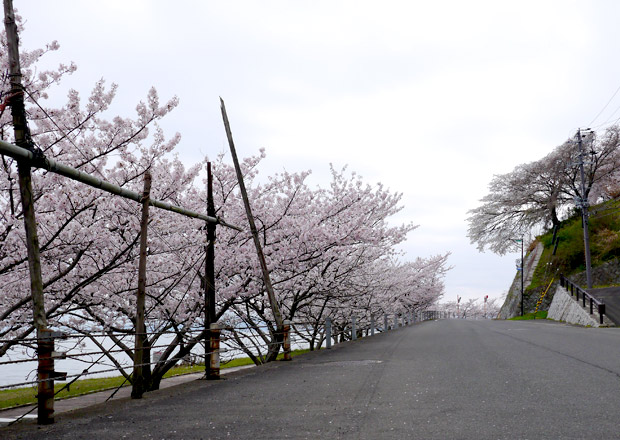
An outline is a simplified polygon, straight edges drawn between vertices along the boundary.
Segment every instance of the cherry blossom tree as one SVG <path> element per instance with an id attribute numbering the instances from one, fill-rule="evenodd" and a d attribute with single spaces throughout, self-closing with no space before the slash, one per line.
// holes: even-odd
<path id="1" fill-rule="evenodd" d="M 299 313 L 316 307 L 315 301 L 322 305 L 317 310 L 326 311 L 330 298 L 341 296 L 338 292 L 343 290 L 368 263 L 391 253 L 395 244 L 403 240 L 405 235 L 412 227 L 388 227 L 384 220 L 398 209 L 399 195 L 393 195 L 381 187 L 375 188 L 363 184 L 358 176 L 332 170 L 332 182 L 329 189 L 312 190 L 304 183 L 307 173 L 295 174 L 286 173 L 270 178 L 268 183 L 257 186 L 250 191 L 256 218 L 263 240 L 263 245 L 280 307 L 286 319 L 294 320 Z M 273 326 L 269 308 L 264 301 L 262 281 L 257 267 L 254 262 L 252 272 L 247 271 L 243 287 L 255 293 L 247 295 L 248 301 L 233 308 L 238 318 L 246 323 L 265 344 L 272 344 Z M 268 323 L 264 330 L 258 323 Z M 350 289 L 350 295 L 357 293 Z"/>
<path id="2" fill-rule="evenodd" d="M 103 81 L 97 82 L 85 103 L 77 91 L 71 90 L 64 105 L 58 108 L 44 107 L 44 102 L 56 85 L 75 69 L 75 65 L 61 65 L 55 70 L 37 72 L 36 62 L 49 51 L 59 49 L 54 41 L 44 49 L 30 52 L 22 50 L 21 61 L 32 136 L 36 145 L 46 156 L 122 186 L 138 188 L 145 170 L 173 149 L 181 137 L 177 135 L 167 141 L 156 123 L 177 105 L 176 97 L 160 106 L 157 92 L 152 88 L 145 101 L 138 104 L 135 118 L 114 117 L 111 121 L 100 117 L 108 109 L 116 93 L 116 85 L 106 86 Z M 51 323 L 57 323 L 60 317 L 77 313 L 83 306 L 77 298 L 99 291 L 97 285 L 105 274 L 116 271 L 134 259 L 137 236 L 128 212 L 134 214 L 138 210 L 135 205 L 51 173 L 37 171 L 33 175 L 47 313 Z M 2 184 L 0 195 L 2 226 L 0 234 L 0 275 L 6 288 L 0 300 L 0 334 L 5 340 L 10 336 L 16 340 L 28 336 L 33 330 L 29 309 L 28 271 L 23 228 L 16 184 L 16 163 L 3 156 L 0 180 Z M 12 141 L 11 119 L 7 111 L 0 116 L 0 131 L 3 140 Z M 10 91 L 6 75 L 0 84 L 0 97 L 4 100 Z M 6 49 L 0 53 L 0 64 L 7 66 Z M 0 346 L 0 355 L 13 345 L 12 341 Z M 6 48 L 6 38 L 2 32 L 1 44 Z"/>
<path id="3" fill-rule="evenodd" d="M 582 192 L 579 166 L 580 158 L 579 144 L 571 138 L 542 159 L 531 163 L 518 165 L 512 172 L 494 176 L 489 185 L 489 193 L 481 199 L 482 204 L 470 211 L 468 235 L 472 243 L 476 243 L 480 252 L 487 248 L 496 253 L 503 254 L 514 247 L 512 239 L 520 237 L 527 237 L 539 229 L 555 227 L 570 214 L 576 198 L 587 200 L 592 204 L 600 199 L 608 198 L 618 186 L 620 165 L 620 127 L 612 126 L 605 131 L 602 136 L 597 136 L 593 133 L 586 135 L 582 141 L 584 154 L 585 188 Z"/>
<path id="4" fill-rule="evenodd" d="M 255 210 L 262 226 L 263 243 L 280 307 L 286 319 L 293 321 L 302 318 L 298 328 L 304 329 L 311 346 L 315 346 L 322 335 L 323 319 L 329 315 L 335 328 L 343 330 L 350 321 L 352 315 L 357 315 L 360 325 L 368 324 L 371 313 L 379 313 L 381 300 L 393 308 L 396 301 L 400 301 L 400 312 L 434 302 L 443 290 L 442 279 L 445 273 L 447 255 L 426 260 L 419 259 L 414 263 L 394 264 L 395 245 L 401 242 L 414 227 L 410 225 L 391 227 L 386 220 L 399 210 L 400 194 L 391 194 L 380 185 L 374 188 L 364 184 L 355 173 L 348 175 L 341 171 L 332 170 L 332 183 L 328 189 L 311 190 L 303 184 L 304 176 L 283 175 L 271 180 L 269 185 L 261 186 L 260 193 L 273 195 L 273 189 L 287 194 L 278 198 L 280 205 L 257 203 L 257 207 L 268 211 Z M 256 333 L 254 340 L 273 345 L 272 335 L 274 330 L 264 294 L 247 295 L 248 301 L 233 307 L 237 319 L 245 323 L 244 332 L 252 330 Z M 239 339 L 239 347 L 258 362 L 263 360 L 262 353 L 256 354 L 257 346 L 245 347 Z M 254 266 L 255 286 L 262 292 L 258 268 Z M 406 299 L 397 299 L 406 293 L 411 296 Z M 260 323 L 267 323 L 267 330 L 263 330 Z"/>
<path id="5" fill-rule="evenodd" d="M 390 218 L 400 210 L 401 196 L 379 185 L 367 185 L 358 174 L 332 169 L 330 186 L 312 188 L 306 183 L 309 172 L 282 173 L 258 180 L 258 169 L 265 152 L 242 160 L 243 172 L 279 304 L 286 318 L 304 326 L 304 332 L 313 346 L 320 346 L 324 318 L 331 315 L 336 325 L 344 325 L 355 313 L 363 323 L 373 313 L 402 313 L 431 306 L 442 295 L 448 254 L 404 263 L 395 246 L 404 241 L 414 225 L 391 225 Z M 47 316 L 50 326 L 80 333 L 102 347 L 92 331 L 104 332 L 115 345 L 115 350 L 133 360 L 132 336 L 135 326 L 140 205 L 40 169 L 33 176 Z M 152 197 L 201 212 L 206 210 L 206 187 L 200 180 L 207 159 L 187 169 L 174 153 L 181 136 L 167 138 L 157 123 L 177 106 L 176 97 L 162 103 L 155 89 L 150 90 L 132 118 L 105 117 L 117 93 L 117 87 L 98 80 L 85 100 L 78 91 L 70 90 L 65 103 L 57 108 L 44 105 L 56 86 L 77 68 L 72 64 L 37 73 L 36 61 L 59 46 L 54 42 L 44 49 L 21 53 L 27 106 L 33 141 L 45 156 L 139 193 L 147 169 L 153 177 Z M 165 372 L 204 341 L 204 270 L 206 235 L 204 222 L 153 208 L 149 220 L 149 246 L 147 254 L 147 354 L 156 349 L 162 354 L 152 367 L 145 368 L 147 389 L 156 389 Z M 217 319 L 226 325 L 236 325 L 235 342 L 259 364 L 275 344 L 275 329 L 250 233 L 218 227 L 216 254 Z M 33 332 L 24 230 L 16 185 L 16 163 L 4 156 L 0 173 L 0 279 L 4 288 L 0 300 L 0 356 Z M 235 171 L 222 154 L 213 161 L 215 207 L 218 215 L 233 224 L 245 225 L 245 213 L 238 189 Z M 12 141 L 8 112 L 0 114 L 0 133 L 3 140 Z M 5 76 L 0 84 L 0 98 L 5 99 L 10 88 Z M 131 380 L 115 353 L 108 358 Z M 6 50 L 0 53 L 0 63 L 6 66 Z"/>
<path id="6" fill-rule="evenodd" d="M 456 301 L 441 303 L 437 304 L 437 309 L 449 313 L 450 316 L 462 319 L 492 319 L 496 318 L 501 307 L 497 298 L 490 299 L 485 303 L 483 299 L 475 298 L 473 299 L 469 299 L 458 304 Z"/>

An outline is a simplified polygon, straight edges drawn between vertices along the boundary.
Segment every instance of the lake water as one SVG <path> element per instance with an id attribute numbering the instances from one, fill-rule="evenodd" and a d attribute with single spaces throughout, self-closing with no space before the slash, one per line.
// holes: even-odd
<path id="1" fill-rule="evenodd" d="M 33 359 L 27 362 L 0 366 L 0 386 L 10 385 L 25 382 L 36 381 L 37 367 L 36 355 L 32 349 L 15 349 L 0 358 L 2 362 L 10 360 Z M 116 376 L 120 374 L 109 358 L 101 358 L 101 354 L 96 354 L 74 358 L 60 359 L 55 360 L 55 371 L 67 372 L 69 376 L 77 374 L 88 368 L 88 374 L 81 378 L 89 378 Z M 57 340 L 55 351 L 60 352 L 66 352 L 72 355 L 102 351 L 91 340 L 85 340 L 76 348 L 76 341 Z M 224 341 L 221 345 L 222 350 L 221 357 L 222 361 L 246 355 L 242 351 L 228 347 Z M 113 353 L 114 357 L 128 372 L 132 371 L 132 360 L 124 353 Z M 307 348 L 307 344 L 302 340 L 293 336 L 291 340 L 291 349 Z M 200 362 L 204 359 L 204 347 L 199 344 L 192 353 Z M 100 338 L 99 342 L 107 349 L 113 348 L 113 343 L 107 338 Z M 158 345 L 163 345 L 171 342 L 173 336 L 159 340 Z M 157 352 L 165 348 L 153 348 L 152 353 L 153 360 L 157 359 Z M 133 339 L 124 341 L 128 346 L 133 347 Z M 115 371 L 103 371 L 113 369 Z"/>
<path id="2" fill-rule="evenodd" d="M 34 359 L 30 361 L 22 363 L 5 365 L 0 365 L 0 386 L 36 380 L 37 372 L 37 368 L 36 353 L 31 349 L 15 349 L 0 358 L 0 361 Z M 70 375 L 78 374 L 87 368 L 89 373 L 95 373 L 110 369 L 115 367 L 109 359 L 103 358 L 96 365 L 92 365 L 93 362 L 101 358 L 101 354 L 95 355 L 81 356 L 76 358 L 60 359 L 55 360 L 55 371 L 67 372 Z M 71 354 L 80 354 L 101 351 L 92 341 L 85 341 L 80 347 L 75 347 L 75 343 L 71 343 L 66 341 L 57 341 L 55 351 L 60 352 L 68 352 Z M 118 353 L 114 357 L 122 366 L 131 366 L 131 360 L 122 353 Z M 107 373 L 101 373 L 85 376 L 85 378 L 113 376 L 118 375 L 118 372 L 109 372 Z M 100 342 L 108 349 L 112 346 L 104 337 Z"/>

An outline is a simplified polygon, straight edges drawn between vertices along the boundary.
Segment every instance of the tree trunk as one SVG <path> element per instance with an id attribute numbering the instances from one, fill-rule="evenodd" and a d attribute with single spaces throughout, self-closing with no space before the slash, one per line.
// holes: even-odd
<path id="1" fill-rule="evenodd" d="M 148 350 L 148 338 L 146 333 L 145 316 L 146 284 L 147 233 L 148 229 L 149 205 L 151 182 L 151 174 L 147 171 L 144 176 L 144 185 L 142 201 L 142 208 L 140 238 L 140 248 L 138 278 L 138 286 L 136 296 L 135 340 L 133 380 L 131 396 L 133 400 L 141 398 L 143 393 L 146 389 L 145 385 L 150 377 L 150 365 L 143 365 L 150 362 L 150 350 Z"/>

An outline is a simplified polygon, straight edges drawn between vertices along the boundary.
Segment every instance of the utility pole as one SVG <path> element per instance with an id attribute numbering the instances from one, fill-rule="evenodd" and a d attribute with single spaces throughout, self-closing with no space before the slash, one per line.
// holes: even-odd
<path id="1" fill-rule="evenodd" d="M 584 248 L 586 268 L 587 287 L 591 289 L 593 284 L 592 280 L 590 246 L 588 216 L 588 206 L 589 208 L 588 198 L 586 194 L 584 166 L 584 155 L 581 131 L 580 128 L 577 133 L 577 138 L 579 149 L 579 161 L 581 184 L 581 197 L 576 201 L 578 202 L 582 212 L 582 222 L 584 237 Z"/>
<path id="2" fill-rule="evenodd" d="M 521 259 L 516 261 L 516 269 L 521 272 L 521 306 L 521 316 L 524 316 L 524 241 L 523 237 L 519 239 L 510 239 L 516 243 L 521 243 Z"/>
<path id="3" fill-rule="evenodd" d="M 520 263 L 521 269 L 521 316 L 524 316 L 524 255 L 523 238 L 520 239 L 521 243 L 521 265 Z"/>

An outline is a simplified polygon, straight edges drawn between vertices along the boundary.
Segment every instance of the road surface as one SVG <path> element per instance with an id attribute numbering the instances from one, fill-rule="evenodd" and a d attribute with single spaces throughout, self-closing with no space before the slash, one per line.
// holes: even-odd
<path id="1" fill-rule="evenodd" d="M 55 425 L 40 428 L 28 422 L 0 429 L 0 438 L 55 439 L 286 439 L 571 439 L 620 439 L 620 329 L 582 328 L 544 321 L 484 321 L 442 320 L 422 323 L 344 344 L 297 358 L 291 363 L 280 362 L 247 371 L 217 383 L 197 381 L 149 394 L 140 401 L 122 400 L 57 416 Z"/>
<path id="2" fill-rule="evenodd" d="M 609 319 L 610 319 L 618 326 L 620 326 L 620 287 L 607 287 L 609 288 L 587 289 L 588 293 L 592 294 L 596 298 L 602 300 L 605 304 L 605 313 Z"/>

